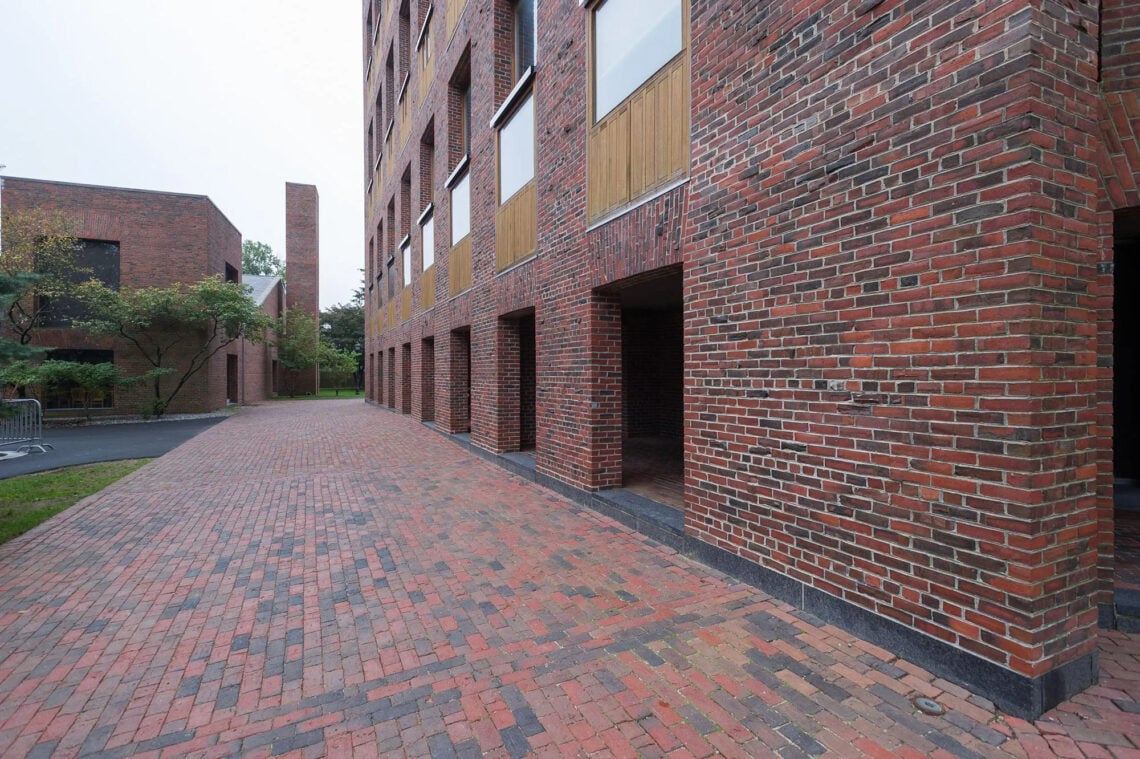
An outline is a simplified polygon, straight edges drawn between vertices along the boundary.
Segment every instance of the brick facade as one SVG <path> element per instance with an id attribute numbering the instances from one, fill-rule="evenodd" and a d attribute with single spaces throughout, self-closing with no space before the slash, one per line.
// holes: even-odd
<path id="1" fill-rule="evenodd" d="M 227 266 L 241 273 L 241 234 L 206 196 L 105 187 L 7 177 L 3 179 L 2 204 L 8 211 L 33 210 L 59 212 L 71 225 L 76 238 L 118 242 L 120 258 L 120 284 L 121 288 L 164 287 L 180 282 L 194 282 L 211 275 L 225 275 Z M 227 400 L 227 354 L 239 357 L 239 345 L 233 344 L 214 356 L 207 368 L 191 378 L 175 399 L 168 412 L 203 412 L 225 407 Z M 151 367 L 109 338 L 91 338 L 70 329 L 41 329 L 36 332 L 35 344 L 57 348 L 114 350 L 116 363 L 125 375 L 144 374 Z M 149 393 L 149 386 L 139 386 L 115 389 L 113 413 L 136 414 Z"/>
<path id="2" fill-rule="evenodd" d="M 470 431 L 472 444 L 495 454 L 524 448 L 518 318 L 534 313 L 535 475 L 587 492 L 622 485 L 622 429 L 631 434 L 629 414 L 653 414 L 656 426 L 683 407 L 685 497 L 683 545 L 694 554 L 757 582 L 776 595 L 923 661 L 1017 714 L 1035 715 L 1095 680 L 1097 623 L 1112 624 L 1113 211 L 1140 205 L 1140 2 L 1129 0 L 1061 4 L 1038 0 L 959 0 L 946 3 L 702 0 L 689 3 L 690 128 L 688 177 L 592 226 L 587 225 L 588 9 L 575 2 L 539 2 L 535 80 L 537 256 L 499 273 L 496 267 L 496 132 L 487 126 L 511 88 L 503 82 L 504 1 L 468 0 L 450 39 L 443 19 L 457 2 L 436 1 L 434 81 L 395 141 L 383 140 L 390 114 L 367 108 L 364 124 L 377 123 L 378 171 L 367 166 L 366 229 L 377 230 L 406 173 L 417 181 L 423 131 L 436 134 L 434 188 L 435 222 L 434 305 L 422 309 L 420 239 L 412 231 L 412 314 L 390 307 L 383 263 L 396 251 L 374 232 L 366 351 L 378 358 L 367 389 L 369 400 L 402 410 L 422 408 L 428 376 L 436 426 L 449 433 Z M 471 80 L 471 289 L 449 295 L 450 201 L 444 180 L 458 164 L 455 82 Z M 683 334 L 680 399 L 662 389 L 627 398 L 654 360 L 635 352 L 672 344 Z M 679 325 L 644 319 L 623 297 L 666 277 L 680 278 Z M 380 30 L 364 52 L 379 59 L 400 33 L 395 4 L 380 1 Z M 365 72 L 365 103 L 379 102 L 380 64 Z M 394 399 L 396 371 L 412 379 L 410 405 Z M 395 347 L 409 347 L 417 373 L 397 367 Z M 677 387 L 676 364 L 655 372 L 663 387 Z M 432 373 L 418 365 L 425 339 L 432 346 Z M 413 63 L 408 91 L 421 91 Z"/>

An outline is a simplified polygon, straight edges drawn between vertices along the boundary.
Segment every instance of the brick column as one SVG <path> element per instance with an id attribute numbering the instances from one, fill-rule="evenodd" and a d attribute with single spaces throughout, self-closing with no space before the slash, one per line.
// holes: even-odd
<path id="1" fill-rule="evenodd" d="M 286 183 L 286 291 L 287 307 L 300 308 L 311 315 L 315 322 L 319 319 L 319 200 L 316 186 L 291 183 Z M 296 393 L 316 393 L 319 389 L 318 369 L 314 368 L 299 373 L 296 382 Z"/>

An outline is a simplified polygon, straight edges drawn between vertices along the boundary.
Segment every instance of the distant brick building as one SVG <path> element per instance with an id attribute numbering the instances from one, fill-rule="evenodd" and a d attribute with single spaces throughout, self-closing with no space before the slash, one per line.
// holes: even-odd
<path id="1" fill-rule="evenodd" d="M 1095 680 L 1097 627 L 1113 625 L 1113 478 L 1140 478 L 1139 407 L 1128 398 L 1137 380 L 1136 311 L 1127 297 L 1140 281 L 1135 259 L 1140 233 L 1140 0 L 904 2 L 900 0 L 528 2 L 524 0 L 364 0 L 367 390 L 370 400 L 435 425 L 569 493 L 583 494 L 633 525 L 973 688 L 1015 714 L 1034 716 Z"/>
<path id="2" fill-rule="evenodd" d="M 207 196 L 74 184 L 4 176 L 0 198 L 4 210 L 58 212 L 70 224 L 82 247 L 81 255 L 101 261 L 95 273 L 119 288 L 165 287 L 180 282 L 191 283 L 216 274 L 229 281 L 242 282 L 241 234 Z M 205 412 L 224 407 L 228 403 L 247 403 L 265 399 L 272 393 L 276 379 L 276 355 L 273 347 L 236 341 L 214 356 L 207 368 L 193 377 L 175 398 L 169 412 Z M 35 332 L 35 345 L 52 348 L 54 357 L 82 361 L 114 361 L 125 375 L 139 375 L 151 368 L 112 338 L 92 337 L 62 324 Z M 254 297 L 269 315 L 278 316 L 284 308 L 284 288 L 280 278 L 250 278 Z M 137 414 L 150 388 L 138 386 L 119 389 L 99 404 L 103 413 Z M 43 399 L 49 411 L 67 412 L 75 407 L 64 394 Z M 296 265 L 300 270 L 315 269 L 315 261 L 300 260 Z M 298 259 L 317 255 L 313 247 L 296 253 Z"/>

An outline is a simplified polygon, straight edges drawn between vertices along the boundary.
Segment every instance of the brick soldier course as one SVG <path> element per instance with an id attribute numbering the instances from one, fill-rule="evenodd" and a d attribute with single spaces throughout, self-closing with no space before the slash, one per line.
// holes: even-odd
<path id="1" fill-rule="evenodd" d="M 507 474 L 412 420 L 350 400 L 273 404 L 246 409 L 69 511 L 0 548 L 0 756 L 56 756 L 624 756 L 1131 757 L 1140 752 L 1140 643 L 1125 634 L 1107 631 L 1099 640 L 1102 682 L 1033 723 L 1002 715 L 987 702 L 868 641 L 860 640 L 533 484 Z M 935 699 L 949 710 L 943 718 L 921 715 L 909 703 L 917 695 Z"/>

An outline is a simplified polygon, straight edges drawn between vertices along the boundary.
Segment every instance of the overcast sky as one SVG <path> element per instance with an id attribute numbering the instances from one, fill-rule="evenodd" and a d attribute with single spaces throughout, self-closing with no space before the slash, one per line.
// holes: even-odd
<path id="1" fill-rule="evenodd" d="M 360 2 L 351 0 L 0 0 L 0 161 L 5 175 L 208 195 L 246 238 L 266 242 L 285 259 L 284 201 L 286 181 L 316 184 L 320 197 L 320 300 L 322 309 L 347 300 L 361 281 L 363 234 L 361 49 Z"/>

